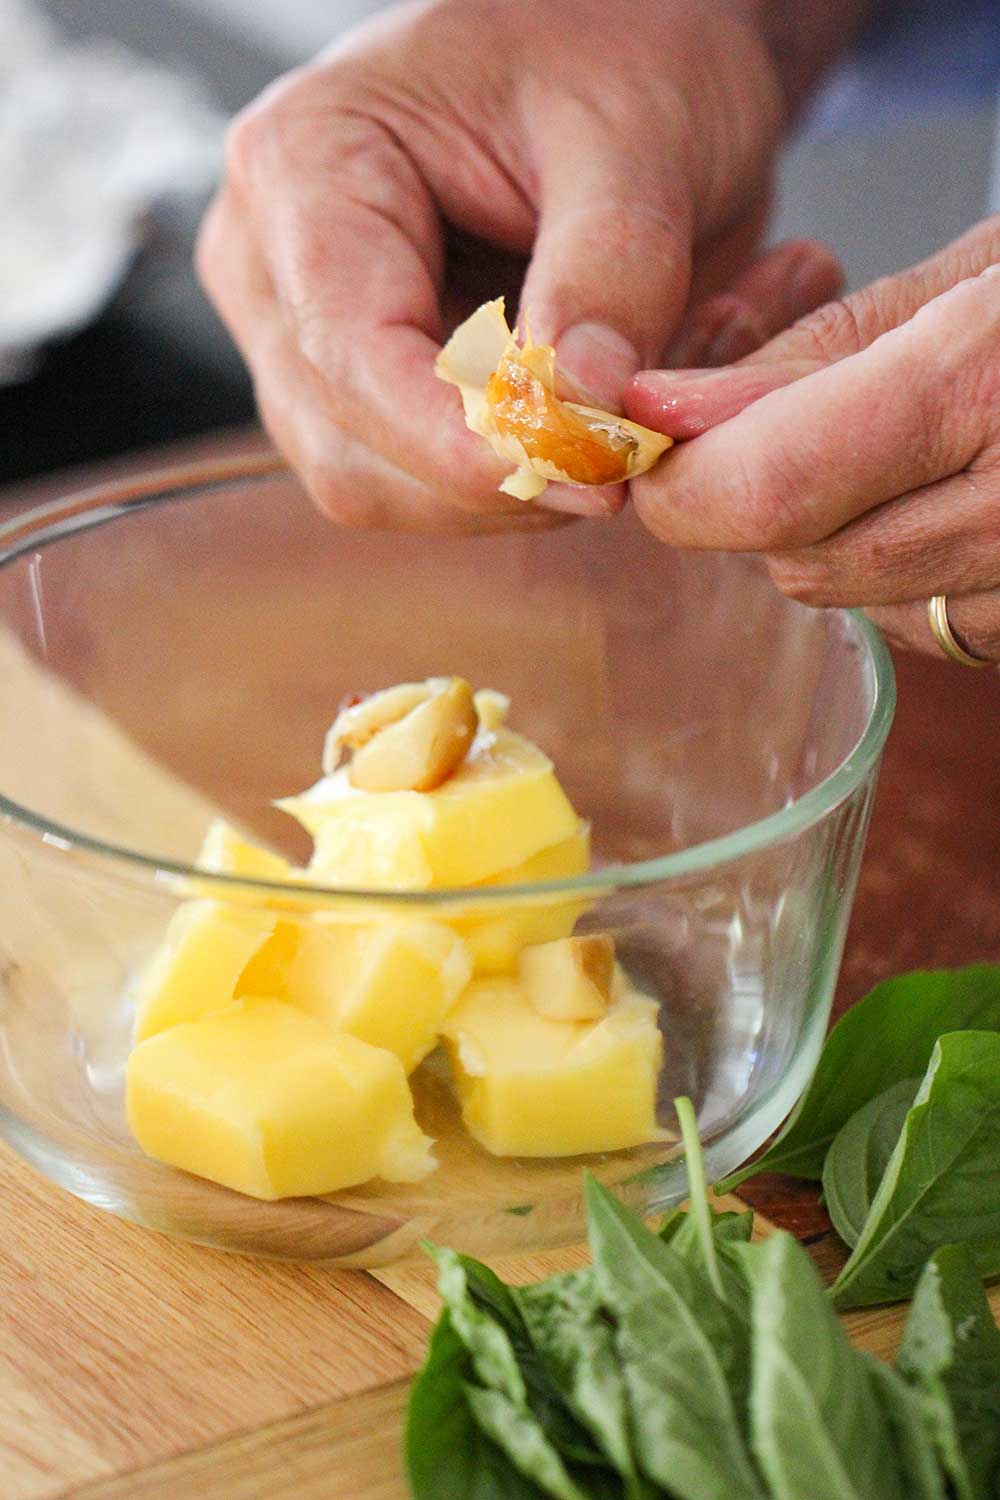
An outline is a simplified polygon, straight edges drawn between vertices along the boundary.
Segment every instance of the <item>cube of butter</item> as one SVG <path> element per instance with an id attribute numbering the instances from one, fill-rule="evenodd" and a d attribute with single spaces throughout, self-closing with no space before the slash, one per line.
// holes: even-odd
<path id="1" fill-rule="evenodd" d="M 449 922 L 464 938 L 473 962 L 473 971 L 477 976 L 507 974 L 516 970 L 519 953 L 526 945 L 542 943 L 569 935 L 588 903 L 579 898 L 527 896 L 513 899 L 508 903 L 471 904 L 457 915 L 448 915 Z M 539 852 L 517 866 L 499 873 L 482 882 L 482 888 L 563 879 L 584 873 L 589 865 L 589 825 L 582 821 L 571 837 Z"/>
<path id="2" fill-rule="evenodd" d="M 140 1146 L 149 1156 L 254 1197 L 264 1199 L 329 1193 L 379 1177 L 392 1181 L 416 1181 L 434 1168 L 429 1141 L 415 1123 L 411 1096 L 399 1059 L 352 1037 L 335 1033 L 313 1017 L 276 1000 L 248 999 L 150 1038 L 132 1050 L 126 1069 L 126 1104 L 129 1125 Z"/>
<path id="3" fill-rule="evenodd" d="M 298 819 L 313 836 L 315 847 L 310 869 L 317 879 L 339 885 L 385 889 L 419 889 L 455 887 L 482 882 L 575 835 L 581 823 L 557 780 L 551 760 L 527 740 L 502 727 L 476 741 L 463 764 L 440 786 L 429 792 L 396 791 L 381 793 L 361 791 L 350 784 L 348 767 L 341 768 L 301 796 L 282 800 L 278 805 Z"/>
<path id="4" fill-rule="evenodd" d="M 501 1156 L 561 1156 L 617 1150 L 666 1138 L 655 1117 L 656 1091 L 662 1048 L 655 1002 L 630 991 L 616 1001 L 600 1021 L 555 1021 L 539 1016 L 516 979 L 496 978 L 473 981 L 445 1022 L 444 1033 L 466 1128 L 488 1151 Z"/>
<path id="5" fill-rule="evenodd" d="M 161 944 L 137 982 L 135 1038 L 138 1042 L 156 1033 L 231 1003 L 241 974 L 250 959 L 273 933 L 276 919 L 273 912 L 200 898 L 180 905 L 173 914 Z"/>
<path id="6" fill-rule="evenodd" d="M 325 1021 L 330 1026 L 395 1054 L 409 1073 L 434 1046 L 447 1013 L 471 978 L 471 963 L 463 941 L 446 926 L 426 921 L 413 920 L 360 927 L 315 922 L 303 926 L 282 993 L 288 1001 Z"/>
<path id="7" fill-rule="evenodd" d="M 291 967 L 297 952 L 304 925 L 288 919 L 278 918 L 272 933 L 254 953 L 240 975 L 235 988 L 235 998 L 247 997 L 283 998 L 286 994 Z"/>
<path id="8" fill-rule="evenodd" d="M 211 872 L 257 879 L 281 881 L 288 877 L 291 868 L 287 860 L 264 847 L 252 843 L 223 818 L 216 818 L 210 824 L 196 862 L 202 868 Z"/>

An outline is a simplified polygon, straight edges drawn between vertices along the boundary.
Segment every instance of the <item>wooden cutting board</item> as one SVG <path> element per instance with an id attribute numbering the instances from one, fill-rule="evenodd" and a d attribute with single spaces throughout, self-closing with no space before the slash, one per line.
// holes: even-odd
<path id="1" fill-rule="evenodd" d="M 436 1305 L 430 1268 L 402 1267 L 373 1274 L 246 1259 L 167 1239 L 97 1212 L 45 1180 L 0 1146 L 0 1500 L 404 1500 L 399 1450 L 408 1378 L 420 1363 Z M 887 757 L 838 1000 L 840 1008 L 879 978 L 906 967 L 968 961 L 1000 954 L 1000 878 L 996 850 L 1000 811 L 996 726 L 1000 719 L 1000 677 L 902 658 L 900 712 Z M 767 1218 L 799 1235 L 828 1275 L 840 1253 L 812 1190 L 775 1181 L 750 1184 L 746 1196 Z M 901 1333 L 904 1310 L 888 1309 L 848 1317 L 850 1336 L 877 1355 L 890 1356 Z M 498 1264 L 508 1279 L 531 1279 L 583 1259 L 573 1250 Z M 120 746 L 115 785 L 136 785 L 149 771 Z M 197 820 L 204 814 L 178 783 L 170 788 L 175 817 Z M 19 664 L 8 655 L 0 666 L 7 692 Z M 5 746 L 0 742 L 0 785 L 16 767 L 4 767 Z M 85 719 L 81 735 L 102 731 Z"/>
<path id="2" fill-rule="evenodd" d="M 74 1342 L 81 1317 L 94 1332 L 90 1377 L 45 1398 L 32 1444 L 59 1456 L 45 1475 L 39 1463 L 0 1466 L 6 1500 L 57 1495 L 66 1500 L 407 1500 L 400 1450 L 409 1372 L 418 1362 L 437 1303 L 431 1270 L 420 1265 L 372 1274 L 260 1265 L 158 1241 L 114 1223 L 88 1223 L 103 1254 L 100 1265 L 62 1266 L 80 1296 L 68 1299 L 61 1334 Z M 905 1307 L 853 1313 L 844 1319 L 853 1341 L 881 1358 L 891 1357 L 901 1336 Z M 107 1315 L 115 1284 L 123 1269 L 115 1250 L 142 1267 L 145 1286 L 169 1270 L 163 1312 L 153 1313 L 147 1297 Z M 577 1249 L 495 1263 L 499 1272 L 511 1281 L 528 1280 L 585 1263 L 585 1252 Z M 201 1329 L 169 1350 L 161 1343 L 155 1371 L 140 1368 L 151 1330 L 142 1317 L 149 1312 L 159 1339 L 166 1341 L 185 1301 L 192 1321 L 205 1311 Z M 204 1388 L 204 1372 L 194 1367 L 218 1337 L 225 1327 L 225 1359 L 213 1368 L 214 1401 L 199 1418 L 190 1408 L 195 1388 Z M 71 1410 L 77 1423 L 86 1409 L 93 1442 L 59 1444 L 58 1424 Z M 4 1380 L 0 1433 L 16 1457 L 20 1424 L 6 1399 L 12 1389 Z M 147 1464 L 131 1465 L 139 1442 L 149 1448 L 174 1446 L 172 1455 Z M 137 1413 L 142 1434 L 130 1431 L 129 1399 L 152 1401 L 156 1409 Z M 93 1220 L 93 1213 L 57 1202 L 63 1235 L 78 1212 Z M 309 1370 L 300 1363 L 322 1338 L 327 1357 Z M 829 1268 L 837 1257 L 831 1240 L 817 1245 L 817 1259 Z M 97 1466 L 120 1471 L 95 1481 L 74 1482 Z M 221 1435 L 200 1443 L 194 1433 L 215 1424 Z M 270 1336 L 279 1342 L 270 1359 L 256 1365 Z M 4 1160 L 0 1178 L 17 1177 L 24 1170 Z M 287 1383 L 277 1381 L 276 1363 L 286 1366 Z M 759 1234 L 772 1232 L 769 1223 L 758 1217 Z M 990 1298 L 1000 1317 L 999 1286 Z M 323 1384 L 335 1395 L 316 1399 Z M 118 1289 L 128 1299 L 128 1279 Z M 119 1234 L 136 1243 L 118 1245 Z"/>

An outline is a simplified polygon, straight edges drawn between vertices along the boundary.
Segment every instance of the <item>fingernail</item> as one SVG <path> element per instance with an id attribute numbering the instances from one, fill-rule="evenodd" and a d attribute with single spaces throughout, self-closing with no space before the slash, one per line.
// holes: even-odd
<path id="1" fill-rule="evenodd" d="M 620 408 L 624 387 L 639 368 L 642 362 L 638 353 L 629 341 L 614 329 L 596 322 L 585 322 L 572 326 L 558 339 L 556 347 L 559 371 L 586 400 L 594 404 Z"/>
<path id="2" fill-rule="evenodd" d="M 625 484 L 600 487 L 571 485 L 551 482 L 537 503 L 551 510 L 593 519 L 606 519 L 615 515 L 622 509 L 626 501 L 627 494 Z"/>

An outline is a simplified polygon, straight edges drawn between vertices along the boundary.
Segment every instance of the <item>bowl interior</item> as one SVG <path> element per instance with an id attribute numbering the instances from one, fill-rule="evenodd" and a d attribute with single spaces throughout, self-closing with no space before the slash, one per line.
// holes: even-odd
<path id="1" fill-rule="evenodd" d="M 292 480 L 266 478 L 185 494 L 25 549 L 0 569 L 0 615 L 7 684 L 0 727 L 6 745 L 0 795 L 67 829 L 168 862 L 192 858 L 203 830 L 180 817 L 171 823 L 146 804 L 80 792 L 108 786 L 107 745 L 98 735 L 66 743 L 67 689 L 189 788 L 294 855 L 307 850 L 296 827 L 272 802 L 317 780 L 324 732 L 345 694 L 452 670 L 511 694 L 514 723 L 549 752 L 574 803 L 592 823 L 595 854 L 601 863 L 647 860 L 735 832 L 788 806 L 818 786 L 856 749 L 872 714 L 877 689 L 869 642 L 852 616 L 809 611 L 778 596 L 757 562 L 731 555 L 680 554 L 660 546 L 631 517 L 544 534 L 509 534 L 465 539 L 338 531 L 315 514 Z M 51 678 L 21 685 L 17 673 L 26 659 Z"/>
<path id="2" fill-rule="evenodd" d="M 122 1072 L 131 1030 L 130 993 L 179 896 L 151 867 L 192 860 L 211 817 L 221 811 L 296 859 L 309 852 L 304 835 L 272 802 L 317 780 L 324 734 L 343 695 L 451 671 L 511 694 L 513 724 L 549 752 L 577 810 L 591 821 L 596 865 L 633 867 L 581 906 L 581 928 L 612 933 L 632 980 L 660 1000 L 665 1049 L 659 1113 L 669 1129 L 674 1096 L 694 1096 L 712 1172 L 727 1172 L 775 1128 L 802 1089 L 824 1032 L 877 763 L 892 711 L 892 673 L 871 629 L 845 613 L 809 611 L 782 598 L 753 560 L 663 549 L 627 514 L 607 524 L 466 539 L 347 532 L 329 526 L 287 477 L 171 489 L 149 503 L 95 507 L 9 546 L 0 575 L 0 793 L 12 817 L 0 842 L 0 1129 L 34 1162 L 80 1195 L 161 1228 L 260 1253 L 389 1259 L 431 1232 L 473 1251 L 564 1241 L 579 1233 L 580 1161 L 495 1160 L 467 1140 L 437 1062 L 424 1067 L 416 1084 L 422 1124 L 441 1140 L 439 1172 L 413 1189 L 379 1183 L 326 1199 L 260 1205 L 142 1158 L 123 1121 Z M 684 1194 L 675 1148 L 657 1144 L 586 1161 L 652 1208 Z"/>

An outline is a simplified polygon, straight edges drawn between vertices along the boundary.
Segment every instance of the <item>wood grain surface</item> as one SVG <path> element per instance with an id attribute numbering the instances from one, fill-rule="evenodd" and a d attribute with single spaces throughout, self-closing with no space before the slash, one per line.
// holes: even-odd
<path id="1" fill-rule="evenodd" d="M 95 1211 L 44 1180 L 5 1148 L 0 1148 L 0 1497 L 4 1500 L 360 1500 L 404 1500 L 398 1438 L 408 1376 L 420 1361 L 436 1303 L 429 1270 L 401 1267 L 374 1274 L 246 1259 L 167 1239 Z M 1000 674 L 968 672 L 941 661 L 899 657 L 899 713 L 888 750 L 837 998 L 839 1011 L 861 996 L 872 983 L 901 969 L 1000 957 Z M 744 1194 L 768 1219 L 799 1234 L 827 1274 L 833 1274 L 841 1252 L 811 1188 L 764 1178 L 748 1186 Z M 883 1356 L 892 1353 L 904 1314 L 891 1308 L 848 1317 L 851 1335 Z M 500 1265 L 512 1279 L 526 1279 L 582 1258 L 571 1250 Z M 36 488 L 0 500 L 0 515 L 44 495 Z"/>

